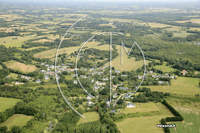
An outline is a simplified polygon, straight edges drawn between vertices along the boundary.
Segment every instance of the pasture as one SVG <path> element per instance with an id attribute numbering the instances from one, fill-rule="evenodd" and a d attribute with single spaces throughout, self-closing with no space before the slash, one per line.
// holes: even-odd
<path id="1" fill-rule="evenodd" d="M 4 63 L 8 68 L 21 71 L 27 73 L 35 71 L 37 68 L 33 65 L 28 65 L 12 60 L 11 61 L 5 62 Z"/>
<path id="2" fill-rule="evenodd" d="M 182 132 L 189 133 L 199 133 L 200 131 L 200 125 L 199 127 L 200 119 L 200 111 L 198 111 L 187 109 L 182 108 L 178 109 L 178 112 L 184 117 L 184 121 L 182 122 L 175 122 L 171 123 L 176 125 L 176 127 L 174 128 L 170 128 L 171 133 L 184 133 Z"/>
<path id="3" fill-rule="evenodd" d="M 177 80 L 173 79 L 171 81 L 171 86 L 144 86 L 150 88 L 151 88 L 152 91 L 167 92 L 173 93 L 186 95 L 190 95 L 194 96 L 197 92 L 199 95 L 200 91 L 199 84 L 199 79 L 195 78 L 182 77 L 178 77 Z"/>
<path id="4" fill-rule="evenodd" d="M 156 105 L 155 103 L 151 102 L 147 103 L 135 103 L 134 102 L 135 106 L 134 108 L 125 108 L 124 110 L 122 109 L 121 108 L 120 113 L 125 113 L 125 114 L 129 113 L 144 112 L 156 111 L 160 111 L 160 110 Z"/>
<path id="5" fill-rule="evenodd" d="M 28 116 L 20 114 L 15 114 L 9 118 L 4 122 L 0 125 L 1 126 L 6 126 L 9 128 L 7 129 L 11 129 L 13 126 L 18 126 L 22 127 L 22 126 L 26 125 L 26 123 L 30 120 L 34 118 L 34 116 Z"/>
<path id="6" fill-rule="evenodd" d="M 19 74 L 11 73 L 6 77 L 17 79 L 18 75 Z"/>
<path id="7" fill-rule="evenodd" d="M 153 66 L 153 68 L 163 71 L 165 73 L 170 73 L 175 71 L 175 69 L 170 66 L 166 66 L 167 63 L 165 62 L 164 61 L 163 65 L 159 65 Z"/>
<path id="8" fill-rule="evenodd" d="M 3 112 L 8 109 L 11 108 L 16 105 L 17 101 L 18 102 L 22 100 L 11 98 L 6 98 L 0 97 L 0 112 Z"/>
<path id="9" fill-rule="evenodd" d="M 148 23 L 147 25 L 153 28 L 163 28 L 171 26 L 172 25 L 168 25 L 159 23 Z"/>
<path id="10" fill-rule="evenodd" d="M 87 117 L 85 119 L 81 117 L 78 122 L 77 125 L 81 124 L 82 123 L 91 122 L 99 120 L 99 114 L 96 112 L 86 112 L 88 113 L 84 113 L 83 116 Z"/>
<path id="11" fill-rule="evenodd" d="M 3 45 L 7 47 L 21 47 L 21 45 L 22 45 L 24 41 L 34 38 L 34 35 L 30 35 L 22 37 L 16 36 L 12 36 L 0 38 L 0 45 Z M 15 39 L 16 38 L 18 39 Z"/>

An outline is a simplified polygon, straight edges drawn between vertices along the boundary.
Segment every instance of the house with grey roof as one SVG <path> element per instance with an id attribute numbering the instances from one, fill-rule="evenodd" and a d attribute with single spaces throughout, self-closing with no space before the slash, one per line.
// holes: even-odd
<path id="1" fill-rule="evenodd" d="M 128 90 L 128 88 L 124 87 L 119 87 L 119 89 L 124 90 Z"/>

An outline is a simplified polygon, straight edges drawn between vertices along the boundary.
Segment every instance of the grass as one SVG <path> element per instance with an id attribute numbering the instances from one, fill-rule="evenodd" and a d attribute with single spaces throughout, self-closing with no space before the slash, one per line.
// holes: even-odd
<path id="1" fill-rule="evenodd" d="M 77 124 L 78 125 L 82 123 L 91 122 L 99 120 L 99 114 L 96 112 L 86 112 L 88 113 L 84 113 L 83 116 L 87 117 L 85 119 L 81 117 Z"/>
<path id="2" fill-rule="evenodd" d="M 168 73 L 173 72 L 176 70 L 170 66 L 166 66 L 167 63 L 165 62 L 164 61 L 163 65 L 159 65 L 153 66 L 153 68 L 163 71 L 164 73 Z"/>
<path id="3" fill-rule="evenodd" d="M 148 23 L 148 27 L 149 26 L 153 28 L 163 28 L 171 26 L 172 25 L 168 25 L 159 23 Z"/>
<path id="4" fill-rule="evenodd" d="M 0 64 L 0 69 L 4 69 L 3 68 Z"/>
<path id="5" fill-rule="evenodd" d="M 39 47 L 34 47 L 26 49 L 22 48 L 18 48 L 21 50 L 29 51 L 34 49 L 43 48 L 47 48 L 49 47 L 41 46 L 37 46 Z"/>
<path id="6" fill-rule="evenodd" d="M 37 68 L 33 65 L 27 65 L 13 60 L 12 61 L 4 62 L 4 63 L 8 68 L 21 71 L 26 73 L 35 71 Z"/>
<path id="7" fill-rule="evenodd" d="M 14 115 L 7 119 L 6 121 L 1 124 L 1 126 L 7 126 L 9 130 L 10 128 L 11 130 L 12 126 L 18 126 L 22 127 L 22 126 L 26 125 L 26 123 L 30 120 L 34 118 L 34 116 L 28 116 L 20 114 L 14 114 Z"/>
<path id="8" fill-rule="evenodd" d="M 143 112 L 158 111 L 160 110 L 156 105 L 155 103 L 151 102 L 147 103 L 134 103 L 136 107 L 134 108 L 125 108 L 124 110 L 120 110 L 120 113 L 127 113 L 125 114 L 130 113 Z"/>
<path id="9" fill-rule="evenodd" d="M 179 31 L 181 32 L 177 32 L 173 33 L 173 37 L 180 37 L 184 38 L 191 34 L 194 34 L 192 33 L 188 33 L 185 31 Z"/>
<path id="10" fill-rule="evenodd" d="M 22 100 L 10 98 L 6 98 L 0 97 L 0 112 L 4 112 L 5 110 L 13 107 L 13 105 L 14 107 L 16 103 Z"/>
<path id="11" fill-rule="evenodd" d="M 50 58 L 55 57 L 57 49 L 51 49 L 53 50 L 49 50 L 41 52 L 40 53 L 34 54 L 34 57 L 39 58 Z M 58 53 L 60 54 L 65 53 L 67 53 L 69 55 L 75 51 L 79 51 L 77 50 L 81 47 L 79 46 L 75 46 L 73 47 L 63 48 L 59 49 Z M 98 42 L 89 42 L 84 46 L 89 48 L 94 47 L 95 49 L 95 45 L 96 46 L 100 43 Z"/>
<path id="12" fill-rule="evenodd" d="M 6 77 L 12 78 L 11 77 L 15 79 L 17 79 L 18 75 L 19 74 L 11 73 Z"/>
<path id="13" fill-rule="evenodd" d="M 157 116 L 141 117 L 128 118 L 120 122 L 116 122 L 114 123 L 118 126 L 117 127 L 121 132 L 122 133 L 134 133 L 132 132 L 139 133 L 159 133 L 163 132 L 163 129 L 161 128 L 157 128 L 157 124 L 160 124 L 160 120 L 165 117 L 167 116 L 164 115 L 157 115 Z"/>
<path id="14" fill-rule="evenodd" d="M 120 53 L 119 52 L 119 56 L 117 56 L 114 60 L 113 58 L 112 64 L 116 64 L 114 66 L 116 70 L 125 71 L 137 70 L 137 69 L 142 67 L 144 63 L 142 62 L 144 62 L 143 59 L 139 61 L 135 61 L 136 58 L 132 57 L 130 58 L 129 59 L 127 54 L 124 49 L 123 47 L 123 64 L 121 64 L 121 54 L 120 49 L 121 49 L 120 47 L 122 46 L 116 45 L 116 47 Z M 150 62 L 146 60 L 146 64 L 147 64 Z M 109 66 L 110 63 L 105 64 Z M 128 47 L 127 50 L 129 51 Z"/>
<path id="15" fill-rule="evenodd" d="M 25 85 L 30 88 L 35 89 L 39 87 L 44 87 L 45 89 L 50 88 L 58 88 L 58 85 L 56 84 L 49 83 L 41 85 L 42 84 L 33 83 L 28 84 L 30 85 Z M 64 84 L 60 84 L 62 83 L 58 84 L 61 86 L 59 87 L 65 87 L 68 85 Z"/>
<path id="16" fill-rule="evenodd" d="M 173 79 L 171 81 L 171 86 L 145 86 L 151 88 L 152 92 L 153 91 L 168 92 L 173 93 L 186 95 L 190 95 L 194 96 L 196 93 L 200 94 L 199 81 L 199 79 L 195 78 L 182 77 L 178 77 L 177 80 Z"/>
<path id="17" fill-rule="evenodd" d="M 186 109 L 178 109 L 178 112 L 184 117 L 184 121 L 182 122 L 174 122 L 173 124 L 177 125 L 176 126 L 175 128 L 170 128 L 171 133 L 184 133 L 182 132 L 191 133 L 199 133 L 200 131 L 200 125 L 199 127 L 200 119 L 200 111 L 194 111 Z"/>
<path id="18" fill-rule="evenodd" d="M 17 36 L 12 36 L 0 38 L 0 45 L 5 45 L 7 47 L 21 47 L 21 45 L 22 45 L 24 41 L 28 40 L 34 37 L 34 35 L 30 35 L 28 36 L 21 37 Z M 13 40 L 14 39 L 11 38 L 18 38 Z"/>

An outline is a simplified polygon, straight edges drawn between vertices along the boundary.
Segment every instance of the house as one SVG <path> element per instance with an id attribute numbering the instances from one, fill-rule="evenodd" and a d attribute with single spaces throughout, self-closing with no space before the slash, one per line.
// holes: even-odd
<path id="1" fill-rule="evenodd" d="M 138 75 L 138 79 L 142 79 L 144 77 L 142 75 Z"/>
<path id="2" fill-rule="evenodd" d="M 69 72 L 73 72 L 75 70 L 70 68 L 68 70 Z"/>
<path id="3" fill-rule="evenodd" d="M 75 80 L 74 79 L 73 84 L 78 84 L 78 82 L 79 81 Z"/>
<path id="4" fill-rule="evenodd" d="M 106 103 L 109 107 L 110 104 L 110 101 L 108 100 L 107 99 Z"/>
<path id="5" fill-rule="evenodd" d="M 125 100 L 126 99 L 130 98 L 130 95 L 126 94 L 127 95 L 124 95 Z"/>
<path id="6" fill-rule="evenodd" d="M 42 80 L 38 79 L 37 78 L 36 83 L 41 83 L 41 81 Z"/>
<path id="7" fill-rule="evenodd" d="M 92 106 L 94 103 L 92 101 L 88 100 L 87 102 L 88 106 Z"/>
<path id="8" fill-rule="evenodd" d="M 93 73 L 92 71 L 92 76 L 94 75 L 98 75 L 96 74 L 101 75 L 103 74 L 103 72 L 95 71 Z"/>
<path id="9" fill-rule="evenodd" d="M 92 79 L 91 81 L 93 84 L 94 80 L 94 79 Z"/>
<path id="10" fill-rule="evenodd" d="M 127 106 L 127 108 L 131 108 L 135 107 L 135 104 L 131 103 L 128 103 Z"/>
<path id="11" fill-rule="evenodd" d="M 15 85 L 25 84 L 22 82 L 17 81 L 16 80 Z"/>
<path id="12" fill-rule="evenodd" d="M 50 65 L 50 69 L 54 69 L 54 65 Z"/>
<path id="13" fill-rule="evenodd" d="M 94 71 L 94 68 L 90 68 L 89 70 L 90 72 Z"/>
<path id="14" fill-rule="evenodd" d="M 121 75 L 122 77 L 126 77 L 128 75 Z"/>
<path id="15" fill-rule="evenodd" d="M 117 96 L 117 91 L 114 95 L 113 93 L 113 98 L 116 98 Z"/>
<path id="16" fill-rule="evenodd" d="M 153 71 L 149 71 L 146 73 L 151 74 L 153 73 Z"/>
<path id="17" fill-rule="evenodd" d="M 119 87 L 119 89 L 124 90 L 128 90 L 128 88 L 124 87 Z"/>
<path id="18" fill-rule="evenodd" d="M 132 95 L 132 93 L 131 92 L 127 92 L 128 95 Z"/>
<path id="19" fill-rule="evenodd" d="M 49 78 L 49 76 L 47 74 L 44 78 L 46 79 L 44 80 L 48 80 Z"/>
<path id="20" fill-rule="evenodd" d="M 87 100 L 93 99 L 92 98 L 89 94 L 87 97 Z"/>
<path id="21" fill-rule="evenodd" d="M 158 83 L 159 85 L 164 84 L 164 81 L 158 81 Z"/>
<path id="22" fill-rule="evenodd" d="M 182 76 L 183 75 L 187 75 L 185 74 L 189 73 L 185 70 L 181 71 Z"/>
<path id="23" fill-rule="evenodd" d="M 115 73 L 120 73 L 120 71 L 119 70 L 115 70 Z"/>
<path id="24" fill-rule="evenodd" d="M 96 90 L 98 90 L 100 87 L 101 86 L 95 85 L 92 87 Z"/>
<path id="25" fill-rule="evenodd" d="M 58 74 L 57 77 L 58 81 L 60 78 L 60 76 Z"/>
<path id="26" fill-rule="evenodd" d="M 117 88 L 117 85 L 113 85 L 113 88 Z"/>
<path id="27" fill-rule="evenodd" d="M 109 112 L 111 113 L 115 113 L 117 111 L 113 110 L 111 111 Z"/>
<path id="28" fill-rule="evenodd" d="M 47 71 L 45 70 L 40 70 L 40 73 L 45 73 Z"/>
<path id="29" fill-rule="evenodd" d="M 81 75 L 80 78 L 87 78 L 86 75 Z"/>
<path id="30" fill-rule="evenodd" d="M 70 75 L 74 78 L 76 75 L 74 74 Z"/>
<path id="31" fill-rule="evenodd" d="M 106 81 L 110 80 L 106 77 L 107 78 L 103 78 L 102 81 Z"/>

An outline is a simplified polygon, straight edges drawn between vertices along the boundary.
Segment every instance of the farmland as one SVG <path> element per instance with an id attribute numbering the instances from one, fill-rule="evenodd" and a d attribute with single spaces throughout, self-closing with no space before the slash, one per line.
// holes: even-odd
<path id="1" fill-rule="evenodd" d="M 13 107 L 17 102 L 22 101 L 18 99 L 8 98 L 6 98 L 0 97 L 0 112 L 4 112 L 5 110 Z"/>
<path id="2" fill-rule="evenodd" d="M 18 126 L 22 127 L 22 126 L 26 125 L 26 123 L 30 120 L 34 118 L 33 116 L 28 116 L 20 114 L 15 114 L 12 116 L 0 125 L 3 126 L 5 126 L 5 124 L 8 128 L 9 129 L 13 126 Z"/>
<path id="3" fill-rule="evenodd" d="M 175 69 L 174 69 L 170 66 L 166 66 L 167 63 L 165 62 L 161 65 L 157 65 L 153 67 L 153 68 L 163 71 L 165 73 L 171 73 L 175 71 Z"/>
<path id="4" fill-rule="evenodd" d="M 195 78 L 182 77 L 178 77 L 178 79 L 176 80 L 172 80 L 171 82 L 171 86 L 145 86 L 151 88 L 151 90 L 156 91 L 168 92 L 173 93 L 187 95 L 192 95 L 192 96 L 196 94 L 196 93 L 200 93 L 200 90 L 198 85 L 199 81 L 199 79 Z"/>
<path id="5" fill-rule="evenodd" d="M 84 113 L 83 116 L 87 117 L 84 119 L 85 118 L 80 118 L 80 119 L 77 124 L 78 125 L 82 123 L 95 121 L 99 120 L 99 116 L 97 112 L 87 112 L 89 113 Z"/>
<path id="6" fill-rule="evenodd" d="M 24 72 L 32 72 L 36 70 L 37 68 L 33 65 L 27 65 L 13 60 L 12 61 L 4 62 L 4 63 L 7 67 L 12 69 L 17 70 Z"/>

